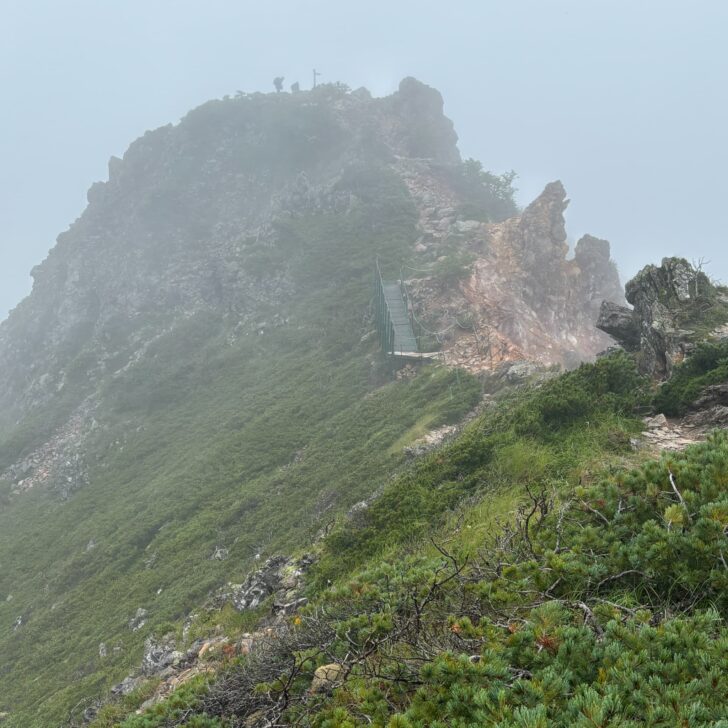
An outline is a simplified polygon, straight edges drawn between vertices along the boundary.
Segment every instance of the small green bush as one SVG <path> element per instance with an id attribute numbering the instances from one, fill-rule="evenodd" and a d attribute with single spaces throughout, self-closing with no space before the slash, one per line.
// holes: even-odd
<path id="1" fill-rule="evenodd" d="M 670 416 L 678 416 L 684 414 L 705 388 L 712 384 L 728 381 L 728 340 L 717 343 L 704 342 L 698 345 L 695 351 L 681 364 L 676 367 L 670 379 L 662 385 L 655 397 L 653 403 L 656 410 Z"/>

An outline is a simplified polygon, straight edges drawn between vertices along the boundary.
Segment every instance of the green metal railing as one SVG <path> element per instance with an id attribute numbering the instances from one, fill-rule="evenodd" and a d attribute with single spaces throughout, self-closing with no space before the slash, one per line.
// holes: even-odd
<path id="1" fill-rule="evenodd" d="M 381 272 L 378 257 L 375 262 L 375 313 L 376 323 L 380 341 L 380 346 L 384 352 L 391 355 L 394 353 L 395 337 L 395 331 L 390 312 L 386 299 L 384 291 L 384 283 Z"/>
<path id="2" fill-rule="evenodd" d="M 382 274 L 378 257 L 375 263 L 374 275 L 376 323 L 381 347 L 387 354 L 404 353 L 419 353 L 425 351 L 422 346 L 428 343 L 427 332 L 415 316 L 404 278 L 403 269 L 400 269 L 400 276 L 398 280 L 385 280 Z"/>
<path id="3" fill-rule="evenodd" d="M 414 306 L 405 281 L 404 266 L 399 268 L 399 280 L 385 280 L 381 272 L 379 256 L 375 258 L 374 281 L 374 299 L 376 323 L 382 350 L 391 355 L 396 351 L 416 353 L 429 357 L 441 349 L 444 335 L 456 326 L 461 326 L 456 319 L 445 328 L 439 331 L 430 331 L 416 316 Z M 393 294 L 398 288 L 398 295 Z M 390 310 L 391 305 L 395 310 Z"/>

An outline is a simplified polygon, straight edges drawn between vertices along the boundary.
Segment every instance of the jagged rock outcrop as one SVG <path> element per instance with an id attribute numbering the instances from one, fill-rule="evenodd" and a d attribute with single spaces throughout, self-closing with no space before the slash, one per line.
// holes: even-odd
<path id="1" fill-rule="evenodd" d="M 153 637 L 147 638 L 144 648 L 144 652 L 142 660 L 141 671 L 143 675 L 150 676 L 158 674 L 169 667 L 181 665 L 185 659 L 185 654 L 176 649 L 176 642 L 173 635 L 168 635 L 163 638 L 158 640 Z"/>
<path id="2" fill-rule="evenodd" d="M 725 305 L 718 291 L 705 274 L 681 258 L 672 257 L 663 259 L 660 266 L 648 265 L 625 285 L 626 299 L 632 305 L 632 309 L 607 302 L 602 304 L 597 326 L 615 339 L 628 351 L 639 352 L 638 360 L 641 371 L 659 379 L 668 377 L 675 365 L 683 360 L 694 344 L 696 326 L 700 326 L 711 310 Z"/>
<path id="3" fill-rule="evenodd" d="M 675 363 L 682 361 L 686 352 L 685 345 L 691 332 L 680 326 L 679 321 L 686 304 L 697 298 L 701 289 L 710 284 L 705 275 L 693 269 L 687 261 L 677 258 L 664 258 L 660 267 L 647 266 L 625 286 L 626 298 L 633 306 L 640 328 L 641 365 L 644 370 L 658 377 L 669 376 Z"/>
<path id="4" fill-rule="evenodd" d="M 543 274 L 543 286 L 547 287 L 556 284 L 561 275 L 560 264 L 566 256 L 568 248 L 564 214 L 569 202 L 566 197 L 566 192 L 560 180 L 546 185 L 541 195 L 526 208 L 518 220 L 514 234 L 509 235 L 509 241 L 518 257 L 524 270 L 532 271 L 541 270 Z M 550 273 L 556 273 L 557 279 L 552 281 L 549 277 Z M 527 292 L 533 297 L 534 291 Z"/>
<path id="5" fill-rule="evenodd" d="M 563 184 L 554 182 L 546 186 L 544 192 L 519 215 L 497 223 L 458 220 L 455 208 L 428 207 L 441 217 L 437 224 L 421 218 L 423 258 L 447 247 L 446 243 L 456 233 L 460 246 L 471 254 L 471 262 L 465 266 L 460 280 L 443 289 L 437 277 L 415 277 L 407 281 L 418 318 L 427 322 L 430 330 L 438 333 L 446 362 L 476 371 L 491 371 L 503 361 L 528 360 L 543 365 L 559 363 L 570 367 L 593 358 L 609 344 L 609 338 L 595 328 L 602 300 L 607 299 L 619 303 L 624 300 L 616 268 L 610 257 L 609 242 L 587 235 L 578 241 L 573 259 L 569 260 L 564 215 L 568 202 Z M 455 194 L 444 185 L 435 183 L 431 175 L 421 170 L 419 178 L 413 173 L 408 183 L 415 196 L 419 193 L 430 206 L 438 197 L 451 206 Z"/>
<path id="6" fill-rule="evenodd" d="M 304 555 L 298 561 L 284 556 L 271 557 L 258 569 L 248 575 L 242 584 L 228 584 L 214 597 L 214 603 L 219 604 L 230 603 L 240 612 L 257 608 L 269 597 L 273 597 L 272 611 L 276 614 L 286 614 L 305 604 L 306 600 L 301 595 L 301 588 L 303 584 L 303 577 L 316 559 L 310 555 Z"/>

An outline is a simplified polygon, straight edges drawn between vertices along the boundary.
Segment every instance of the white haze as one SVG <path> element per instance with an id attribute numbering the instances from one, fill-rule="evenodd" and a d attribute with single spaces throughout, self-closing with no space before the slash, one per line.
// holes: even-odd
<path id="1" fill-rule="evenodd" d="M 85 205 L 85 191 L 93 181 L 106 178 L 106 162 L 146 130 L 174 120 L 205 100 L 242 90 L 272 90 L 271 79 L 279 74 L 308 88 L 314 66 L 323 73 L 321 80 L 366 86 L 376 94 L 391 93 L 401 78 L 410 74 L 441 90 L 459 135 L 462 154 L 480 159 L 488 169 L 518 171 L 519 201 L 526 204 L 552 179 L 561 178 L 573 200 L 567 216 L 571 238 L 588 231 L 610 240 L 624 279 L 646 264 L 669 254 L 708 258 L 711 275 L 728 280 L 728 267 L 722 210 L 727 197 L 728 61 L 728 4 L 717 0 L 459 0 L 421 3 L 412 1 L 351 3 L 330 0 L 253 3 L 242 0 L 65 0 L 1 0 L 0 77 L 4 104 L 0 125 L 0 319 L 30 290 L 28 273 Z"/>

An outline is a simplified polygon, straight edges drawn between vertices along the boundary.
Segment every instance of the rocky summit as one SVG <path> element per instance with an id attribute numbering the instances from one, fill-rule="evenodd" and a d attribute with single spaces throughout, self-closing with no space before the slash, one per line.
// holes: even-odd
<path id="1" fill-rule="evenodd" d="M 86 208 L 33 273 L 33 291 L 0 326 L 0 720 L 4 728 L 189 726 L 356 725 L 420 726 L 445 724 L 456 692 L 465 725 L 554 725 L 607 724 L 593 705 L 618 706 L 624 726 L 654 701 L 670 723 L 684 699 L 635 701 L 633 686 L 651 681 L 667 652 L 634 661 L 629 682 L 614 677 L 614 655 L 646 654 L 656 643 L 645 630 L 670 630 L 670 649 L 688 634 L 670 615 L 718 632 L 718 620 L 695 610 L 725 608 L 718 478 L 709 479 L 710 447 L 724 458 L 725 443 L 709 433 L 726 422 L 725 360 L 726 291 L 680 258 L 645 268 L 623 291 L 606 240 L 585 234 L 570 251 L 565 227 L 566 191 L 556 180 L 522 210 L 514 202 L 513 175 L 489 172 L 476 160 L 462 160 L 440 93 L 411 77 L 384 99 L 335 83 L 293 93 L 242 94 L 202 104 L 175 124 L 149 132 L 110 162 L 108 180 L 91 185 Z M 707 640 L 702 656 L 673 674 L 694 676 L 695 715 L 715 716 L 715 640 Z M 680 450 L 699 439 L 707 442 L 666 465 L 643 465 L 658 449 Z M 713 560 L 676 573 L 676 555 L 700 550 Z M 414 350 L 391 354 L 395 313 Z"/>
<path id="2" fill-rule="evenodd" d="M 161 127 L 133 143 L 122 159 L 109 160 L 109 180 L 91 186 L 88 207 L 57 242 L 47 259 L 33 270 L 34 290 L 0 327 L 0 422 L 8 426 L 44 411 L 36 447 L 5 467 L 8 477 L 23 491 L 41 481 L 67 492 L 87 481 L 82 443 L 95 425 L 94 413 L 102 386 L 134 370 L 157 340 L 205 313 L 224 323 L 232 339 L 303 327 L 299 301 L 310 280 L 299 275 L 308 255 L 295 227 L 306 218 L 347 218 L 367 204 L 376 204 L 379 217 L 388 213 L 386 198 L 376 199 L 376 176 L 396 186 L 409 219 L 404 244 L 357 252 L 373 268 L 375 253 L 408 285 L 413 309 L 445 362 L 477 373 L 516 359 L 571 366 L 592 358 L 611 341 L 594 327 L 602 300 L 619 303 L 624 299 L 607 241 L 584 235 L 569 260 L 563 213 L 568 203 L 562 183 L 552 183 L 520 214 L 509 196 L 509 182 L 461 161 L 452 124 L 443 114 L 443 100 L 436 90 L 408 77 L 393 96 L 377 99 L 363 89 L 352 92 L 334 85 L 295 95 L 256 94 L 207 103 L 188 114 L 178 125 Z M 335 284 L 338 272 L 333 264 L 326 284 Z"/>
<path id="3" fill-rule="evenodd" d="M 108 181 L 95 183 L 88 192 L 89 206 L 60 238 L 47 259 L 33 270 L 34 290 L 0 327 L 0 416 L 5 424 L 64 393 L 70 379 L 85 380 L 84 392 L 93 393 L 101 380 L 139 361 L 150 342 L 185 319 L 207 310 L 225 318 L 241 333 L 295 325 L 295 267 L 304 251 L 285 239 L 284 227 L 307 215 L 348 215 L 365 201 L 372 175 L 382 174 L 401 186 L 416 224 L 404 249 L 382 252 L 411 279 L 416 308 L 434 330 L 448 329 L 441 341 L 450 360 L 476 370 L 516 357 L 571 364 L 593 357 L 608 341 L 593 329 L 602 299 L 621 303 L 622 292 L 607 242 L 585 235 L 569 261 L 563 213 L 568 203 L 562 183 L 552 182 L 520 215 L 509 196 L 507 183 L 461 162 L 456 137 L 439 92 L 409 77 L 391 97 L 374 98 L 363 88 L 351 93 L 335 85 L 300 94 L 255 94 L 203 104 L 178 123 L 149 132 L 132 144 L 122 159 L 110 159 Z M 466 276 L 452 277 L 460 263 Z"/>

